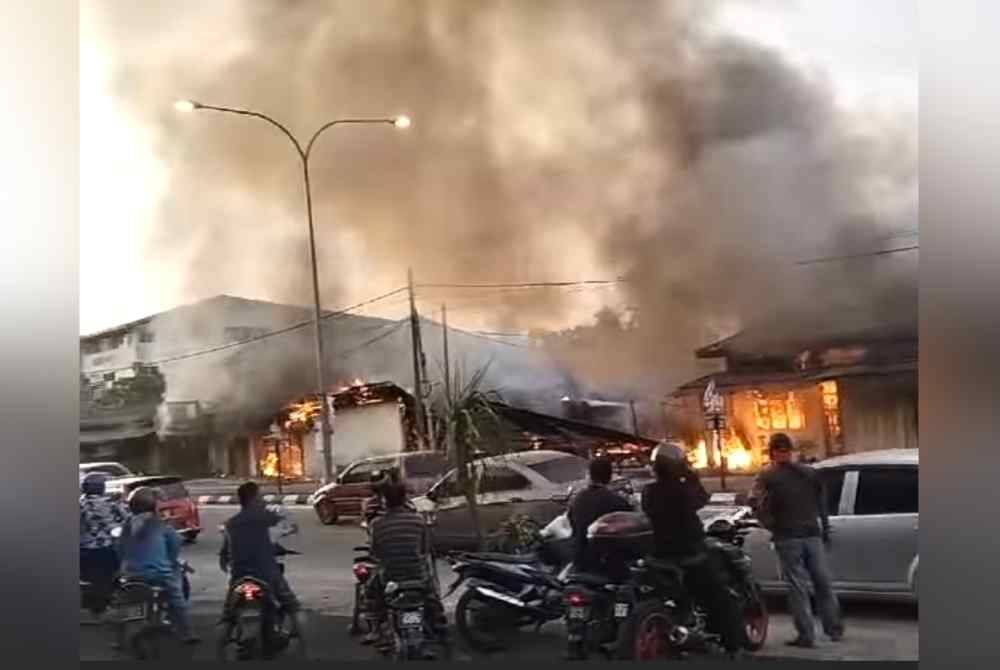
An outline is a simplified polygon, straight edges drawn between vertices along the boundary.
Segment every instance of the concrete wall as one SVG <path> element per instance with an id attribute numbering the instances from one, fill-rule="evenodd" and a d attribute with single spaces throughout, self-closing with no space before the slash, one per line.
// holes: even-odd
<path id="1" fill-rule="evenodd" d="M 332 443 L 334 462 L 339 470 L 359 459 L 377 455 L 397 453 L 404 450 L 405 444 L 402 419 L 399 407 L 394 401 L 353 408 L 337 410 L 334 420 L 334 431 Z M 306 475 L 313 478 L 322 478 L 324 464 L 318 432 L 313 432 L 303 437 L 303 449 Z"/>
<path id="2" fill-rule="evenodd" d="M 915 372 L 901 375 L 845 378 L 838 380 L 840 385 L 845 446 L 848 452 L 854 452 L 896 448 L 918 448 L 917 394 L 917 377 Z"/>

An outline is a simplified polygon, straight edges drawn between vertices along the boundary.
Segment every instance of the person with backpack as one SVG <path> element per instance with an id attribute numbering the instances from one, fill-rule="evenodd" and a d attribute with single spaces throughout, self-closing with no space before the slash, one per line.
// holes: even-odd
<path id="1" fill-rule="evenodd" d="M 815 595 L 816 606 L 825 632 L 832 641 L 840 641 L 844 634 L 839 603 L 832 585 L 833 581 L 826 550 L 831 541 L 826 498 L 822 482 L 811 466 L 793 461 L 794 444 L 788 434 L 776 433 L 770 437 L 769 450 L 772 464 L 757 476 L 750 497 L 750 503 L 762 525 L 770 531 L 782 571 L 789 585 L 788 600 L 798 636 L 786 643 L 790 646 L 808 648 L 815 647 L 815 622 L 812 612 L 809 589 L 811 582 Z"/>

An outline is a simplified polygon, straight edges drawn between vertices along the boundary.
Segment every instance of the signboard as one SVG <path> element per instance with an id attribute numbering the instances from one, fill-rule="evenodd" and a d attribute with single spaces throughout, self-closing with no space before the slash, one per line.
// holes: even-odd
<path id="1" fill-rule="evenodd" d="M 703 396 L 703 407 L 706 415 L 717 414 L 722 414 L 724 411 L 724 399 L 717 391 L 714 379 L 709 382 Z"/>

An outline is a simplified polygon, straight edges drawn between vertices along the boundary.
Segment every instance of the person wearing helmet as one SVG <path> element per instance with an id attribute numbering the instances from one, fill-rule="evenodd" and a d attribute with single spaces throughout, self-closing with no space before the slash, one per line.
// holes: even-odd
<path id="1" fill-rule="evenodd" d="M 96 617 L 106 610 L 114 582 L 114 577 L 119 568 L 119 558 L 111 532 L 115 528 L 127 522 L 130 514 L 124 504 L 106 495 L 107 474 L 94 472 L 86 475 L 81 482 L 80 509 L 80 579 L 91 584 L 91 611 Z"/>
<path id="2" fill-rule="evenodd" d="M 174 529 L 161 521 L 158 506 L 162 495 L 159 490 L 151 487 L 138 487 L 129 494 L 128 503 L 132 516 L 123 528 L 121 537 L 122 571 L 127 578 L 139 580 L 165 588 L 167 596 L 167 605 L 179 636 L 186 643 L 199 642 L 191 628 L 187 602 L 183 592 L 182 570 L 179 558 L 181 539 Z"/>
<path id="3" fill-rule="evenodd" d="M 651 453 L 651 466 L 656 480 L 647 485 L 642 492 L 642 508 L 649 518 L 654 532 L 654 555 L 682 566 L 685 571 L 685 581 L 692 593 L 706 608 L 713 629 L 721 634 L 726 652 L 737 656 L 743 648 L 745 634 L 741 614 L 726 585 L 726 569 L 715 552 L 708 552 L 703 524 L 697 513 L 710 499 L 697 474 L 690 466 L 683 447 L 664 441 Z"/>

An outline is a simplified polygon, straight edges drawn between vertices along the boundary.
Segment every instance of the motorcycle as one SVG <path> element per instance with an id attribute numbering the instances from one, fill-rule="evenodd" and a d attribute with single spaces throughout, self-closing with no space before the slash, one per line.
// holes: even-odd
<path id="1" fill-rule="evenodd" d="M 452 553 L 447 558 L 458 577 L 444 597 L 451 596 L 463 583 L 468 585 L 458 601 L 455 613 L 457 631 L 471 648 L 483 651 L 497 651 L 508 646 L 519 629 L 526 626 L 534 626 L 536 630 L 546 623 L 562 618 L 564 614 L 563 593 L 565 575 L 569 568 L 567 537 L 568 522 L 563 516 L 555 519 L 542 529 L 535 553 L 531 555 L 514 555 L 498 553 Z"/>
<path id="2" fill-rule="evenodd" d="M 361 526 L 368 536 L 368 544 L 356 547 L 353 569 L 355 577 L 355 604 L 351 627 L 352 634 L 366 632 L 365 643 L 374 643 L 381 653 L 398 661 L 413 660 L 429 660 L 435 657 L 430 648 L 437 645 L 448 659 L 451 654 L 451 646 L 437 619 L 439 613 L 427 605 L 434 601 L 439 590 L 433 556 L 428 554 L 428 572 L 431 576 L 429 580 L 399 581 L 386 580 L 371 549 L 372 524 L 382 511 L 378 505 L 366 505 Z M 431 532 L 432 520 L 425 517 L 427 533 Z M 407 509 L 417 511 L 408 501 Z M 433 544 L 428 537 L 428 546 Z"/>
<path id="3" fill-rule="evenodd" d="M 235 652 L 235 660 L 271 659 L 284 653 L 298 659 L 305 659 L 306 644 L 293 616 L 289 616 L 281 606 L 268 582 L 251 576 L 245 576 L 234 581 L 228 589 L 216 651 L 218 660 L 230 660 L 230 652 Z M 282 558 L 302 553 L 285 547 L 273 536 L 284 537 L 295 533 L 299 530 L 292 522 L 283 522 L 272 534 L 272 541 L 280 572 L 284 574 L 285 568 Z M 225 532 L 224 527 L 220 527 L 220 532 Z"/>
<path id="4" fill-rule="evenodd" d="M 112 607 L 118 634 L 118 643 L 121 648 L 129 650 L 138 660 L 158 660 L 162 657 L 164 640 L 174 638 L 174 632 L 168 609 L 166 590 L 162 587 L 136 579 L 120 578 L 112 599 Z M 187 574 L 194 574 L 194 570 L 188 563 L 181 561 L 181 569 L 183 592 L 185 600 L 190 599 L 190 583 Z"/>
<path id="5" fill-rule="evenodd" d="M 709 653 L 721 646 L 721 636 L 710 628 L 704 608 L 692 599 L 684 584 L 684 573 L 688 563 L 646 558 L 631 569 L 638 599 L 633 611 L 621 627 L 616 652 L 617 658 L 625 660 L 655 660 L 664 656 L 683 657 L 691 653 Z M 712 523 L 707 530 L 708 551 L 719 553 L 727 569 L 728 589 L 743 615 L 745 628 L 745 649 L 755 652 L 763 647 L 767 637 L 768 615 L 759 586 L 753 578 L 749 558 L 742 548 L 744 537 L 757 524 L 752 521 L 735 521 L 720 519 Z M 690 561 L 704 560 L 697 557 Z"/>
<path id="6" fill-rule="evenodd" d="M 638 597 L 632 578 L 630 567 L 651 551 L 653 535 L 645 515 L 627 512 L 605 514 L 588 527 L 588 544 L 599 567 L 595 572 L 570 572 L 565 590 L 567 642 L 567 657 L 571 660 L 585 660 L 596 651 L 609 659 L 615 657 L 620 628 L 635 609 Z"/>
<path id="7" fill-rule="evenodd" d="M 353 573 L 355 578 L 354 593 L 354 605 L 351 624 L 349 630 L 351 635 L 366 634 L 366 640 L 370 641 L 372 636 L 377 630 L 379 616 L 369 594 L 369 589 L 376 580 L 373 576 L 377 573 L 378 566 L 369 545 L 353 547 L 356 554 L 353 560 Z"/>

